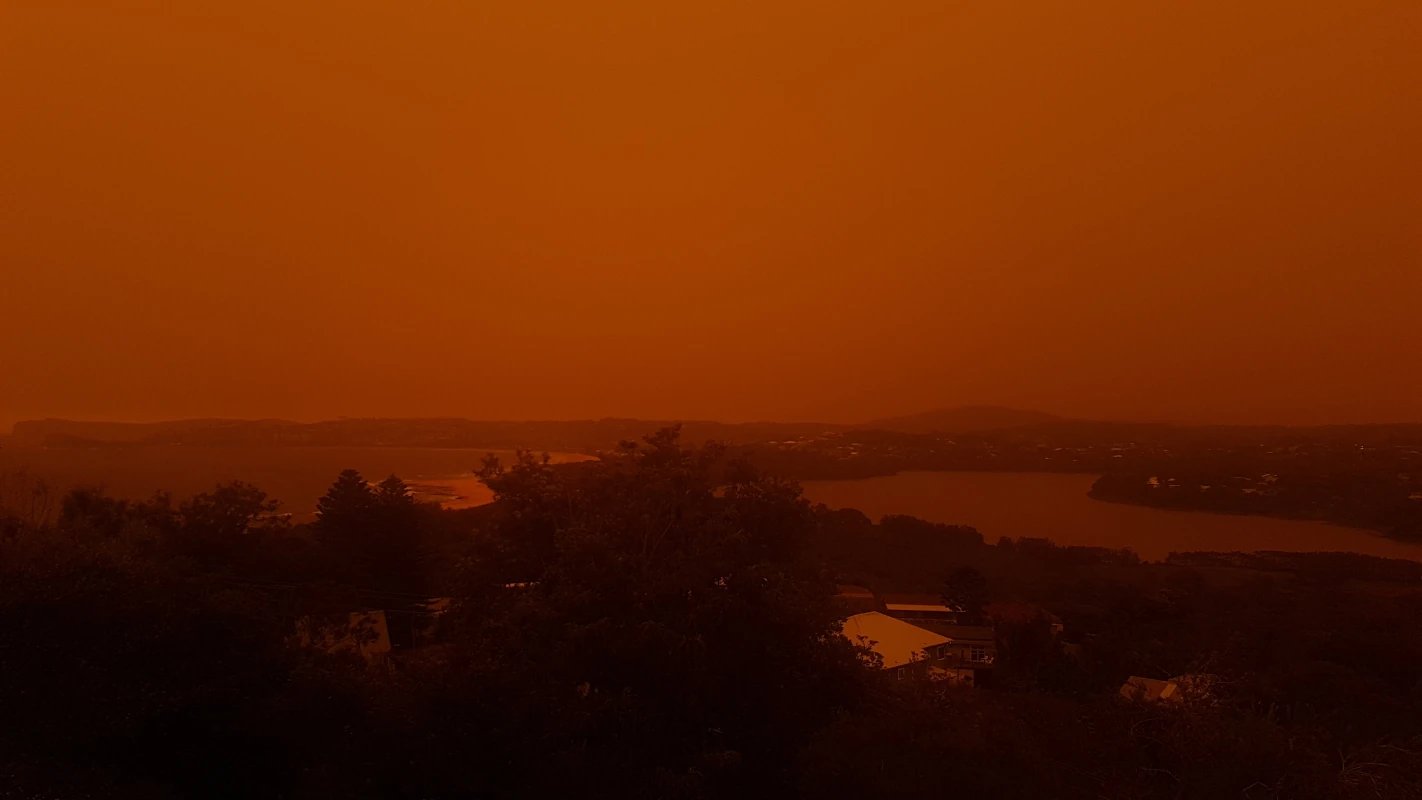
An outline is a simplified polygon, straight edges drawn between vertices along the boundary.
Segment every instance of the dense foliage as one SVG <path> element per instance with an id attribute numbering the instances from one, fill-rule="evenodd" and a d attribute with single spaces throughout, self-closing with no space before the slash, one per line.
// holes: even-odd
<path id="1" fill-rule="evenodd" d="M 1422 618 L 1419 565 L 1343 556 L 1181 554 L 1162 564 L 1143 564 L 1128 551 L 1057 547 L 1046 540 L 986 541 L 973 529 L 809 507 L 793 483 L 759 474 L 715 447 L 685 449 L 670 429 L 584 466 L 559 468 L 526 453 L 511 465 L 489 460 L 480 471 L 498 500 L 487 508 L 454 513 L 414 504 L 398 478 L 372 486 L 354 472 L 338 477 L 312 526 L 290 524 L 258 488 L 232 483 L 179 503 L 164 495 L 133 504 L 84 488 L 65 495 L 54 525 L 8 514 L 0 550 L 0 797 L 610 797 L 885 797 L 922 796 L 1133 798 L 1420 798 Z M 943 595 L 998 623 L 1000 661 L 987 689 L 890 680 L 836 632 L 835 582 Z M 451 597 L 428 643 L 370 662 L 297 644 L 297 621 L 430 596 Z M 1130 704 L 1115 691 L 1131 676 L 1211 675 L 1209 691 L 1175 706 Z M 1065 634 L 1053 635 L 1050 612 L 1066 624 Z"/>

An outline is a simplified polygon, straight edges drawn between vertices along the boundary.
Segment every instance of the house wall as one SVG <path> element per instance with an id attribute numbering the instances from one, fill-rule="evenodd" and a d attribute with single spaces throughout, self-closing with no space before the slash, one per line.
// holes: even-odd
<path id="1" fill-rule="evenodd" d="M 972 665 L 989 666 L 996 661 L 996 647 L 995 642 L 981 641 L 955 641 L 947 646 L 945 660 L 955 666 L 962 665 Z"/>
<path id="2" fill-rule="evenodd" d="M 895 668 L 890 668 L 885 671 L 893 673 L 895 677 L 906 680 L 912 678 L 919 678 L 927 675 L 930 667 L 936 662 L 932 659 L 925 659 L 916 661 L 906 665 Z"/>

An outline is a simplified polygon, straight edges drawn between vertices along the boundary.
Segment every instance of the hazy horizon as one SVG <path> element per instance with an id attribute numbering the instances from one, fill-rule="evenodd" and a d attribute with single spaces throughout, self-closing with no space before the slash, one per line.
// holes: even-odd
<path id="1" fill-rule="evenodd" d="M 474 417 L 458 414 L 422 416 L 395 415 L 367 416 L 335 416 L 303 418 L 287 417 L 237 417 L 201 416 L 134 418 L 75 417 L 43 415 L 6 420 L 0 417 L 0 435 L 9 434 L 16 423 L 26 421 L 59 420 L 75 422 L 130 424 L 213 420 L 217 421 L 314 423 L 347 420 L 376 419 L 464 419 L 476 422 L 518 423 L 564 422 L 610 419 L 620 419 L 677 422 L 704 422 L 728 424 L 788 424 L 821 423 L 829 425 L 863 425 L 926 413 L 955 411 L 969 409 L 997 409 L 1030 413 L 1042 413 L 1058 419 L 1080 421 L 1188 425 L 1316 427 L 1342 425 L 1422 424 L 1422 420 L 1403 419 L 1362 422 L 1348 420 L 1311 423 L 1285 423 L 1262 421 L 1230 421 L 1167 419 L 1131 419 L 1064 415 L 1040 410 L 981 404 L 965 404 L 865 419 L 776 419 L 672 416 L 648 417 L 614 414 L 592 417 L 532 418 L 508 418 Z"/>
<path id="2" fill-rule="evenodd" d="M 19 4 L 0 13 L 0 145 L 9 155 L 0 193 L 0 426 L 38 416 L 83 419 L 442 417 L 485 419 L 639 418 L 856 422 L 965 404 L 999 405 L 1091 419 L 1300 424 L 1422 421 L 1416 315 L 1422 280 L 1422 4 L 1204 0 L 1170 7 L 1119 0 L 1070 5 L 778 3 L 429 4 L 414 8 L 361 4 L 210 1 L 196 4 Z"/>

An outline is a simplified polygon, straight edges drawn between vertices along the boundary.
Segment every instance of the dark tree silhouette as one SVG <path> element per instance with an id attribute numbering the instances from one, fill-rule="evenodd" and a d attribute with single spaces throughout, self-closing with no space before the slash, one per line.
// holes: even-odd
<path id="1" fill-rule="evenodd" d="M 344 470 L 319 503 L 315 529 L 327 557 L 337 568 L 338 580 L 356 587 L 408 592 L 425 589 L 417 509 L 405 483 L 392 475 L 375 488 L 370 487 L 356 470 Z"/>
<path id="2" fill-rule="evenodd" d="M 317 503 L 317 517 L 314 527 L 324 538 L 347 537 L 362 528 L 368 526 L 375 503 L 375 494 L 357 470 L 347 469 L 342 472 L 328 491 Z"/>
<path id="3" fill-rule="evenodd" d="M 865 676 L 848 641 L 837 635 L 831 583 L 803 548 L 816 520 L 795 484 L 738 470 L 719 495 L 711 472 L 723 453 L 720 448 L 681 448 L 676 429 L 667 429 L 566 476 L 526 453 L 511 469 L 489 461 L 484 472 L 502 507 L 492 537 L 512 548 L 539 536 L 528 557 L 504 563 L 515 571 L 493 579 L 531 578 L 533 584 L 501 600 L 482 594 L 467 599 L 466 613 L 482 620 L 479 653 L 502 652 L 519 674 L 549 673 L 552 682 L 542 691 L 566 692 L 567 714 L 589 726 L 573 737 L 583 759 L 626 767 L 609 776 L 606 792 L 659 796 L 670 790 L 641 782 L 656 774 L 686 776 L 699 794 L 714 785 L 757 793 L 776 783 L 811 730 L 852 703 Z"/>
<path id="4" fill-rule="evenodd" d="M 509 469 L 490 459 L 483 472 L 498 498 L 491 508 L 451 512 L 415 503 L 398 477 L 371 488 L 354 472 L 343 474 L 322 502 L 318 547 L 303 525 L 283 526 L 259 489 L 231 483 L 184 502 L 118 500 L 88 489 L 67 495 L 58 524 L 22 524 L 0 542 L 0 797 L 395 797 L 889 797 L 930 796 L 1104 798 L 1417 798 L 1422 762 L 1417 664 L 1422 662 L 1422 564 L 1335 553 L 1181 553 L 1154 564 L 1108 549 L 1059 547 L 1044 539 L 989 547 L 970 529 L 807 506 L 794 483 L 761 476 L 742 463 L 722 470 L 719 448 L 684 448 L 672 429 L 587 464 L 555 466 L 525 453 Z M 971 690 L 869 668 L 838 632 L 832 585 L 848 576 L 821 567 L 822 554 L 853 570 L 866 585 L 942 592 L 946 600 L 977 609 L 990 587 L 1023 613 L 984 609 L 998 624 L 997 678 Z M 461 582 L 420 644 L 372 662 L 303 643 L 298 620 L 326 614 L 348 619 L 352 599 L 374 594 L 329 582 L 393 588 L 418 573 L 431 519 L 458 541 Z M 1199 678 L 1181 704 L 1128 702 L 1117 693 L 1127 675 Z M 256 576 L 286 574 L 298 562 L 332 566 L 308 577 L 249 580 L 232 563 Z"/>
<path id="5" fill-rule="evenodd" d="M 406 483 L 396 475 L 392 474 L 375 487 L 375 503 L 378 508 L 401 513 L 412 511 L 415 507 L 415 502 Z"/>
<path id="6" fill-rule="evenodd" d="M 176 514 L 170 515 L 168 497 L 160 495 L 145 508 L 151 523 L 176 528 L 177 535 L 169 539 L 178 552 L 197 559 L 209 567 L 220 568 L 227 565 L 247 566 L 254 537 L 285 531 L 290 526 L 284 518 L 274 516 L 281 505 L 255 486 L 238 481 L 217 486 L 213 491 L 198 494 L 178 507 Z"/>
<path id="7" fill-rule="evenodd" d="M 974 567 L 963 567 L 956 570 L 945 580 L 942 593 L 943 602 L 948 606 L 962 608 L 967 622 L 975 624 L 981 619 L 982 611 L 988 600 L 988 583 L 984 575 Z"/>

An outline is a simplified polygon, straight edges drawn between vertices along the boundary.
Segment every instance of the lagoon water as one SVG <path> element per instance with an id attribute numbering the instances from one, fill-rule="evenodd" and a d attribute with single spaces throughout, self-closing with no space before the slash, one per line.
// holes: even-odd
<path id="1" fill-rule="evenodd" d="M 1062 544 L 1133 548 L 1143 559 L 1160 560 L 1173 551 L 1214 550 L 1344 551 L 1422 561 L 1422 545 L 1397 542 L 1368 531 L 1307 521 L 1164 510 L 1098 501 L 1086 495 L 1096 476 L 1078 474 L 979 472 L 907 472 L 892 476 L 859 480 L 809 481 L 803 483 L 806 497 L 834 508 L 855 507 L 876 520 L 884 514 L 905 514 L 937 522 L 976 527 L 990 544 L 1001 537 L 1045 537 Z"/>

